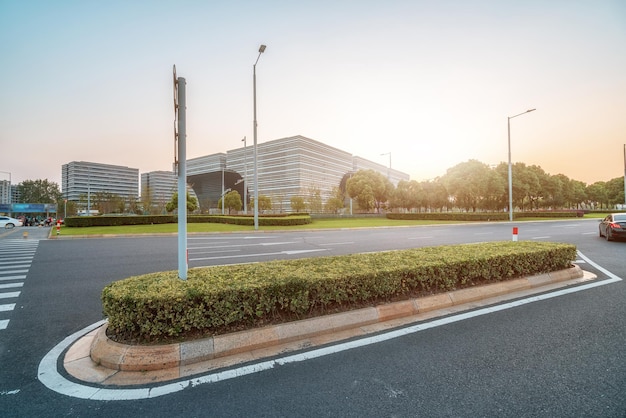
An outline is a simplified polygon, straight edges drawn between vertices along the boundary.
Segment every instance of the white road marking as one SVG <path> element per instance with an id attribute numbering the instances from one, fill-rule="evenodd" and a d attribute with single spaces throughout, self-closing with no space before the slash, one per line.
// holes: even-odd
<path id="1" fill-rule="evenodd" d="M 6 329 L 9 323 L 9 320 L 0 320 L 0 330 L 2 330 Z"/>
<path id="2" fill-rule="evenodd" d="M 14 292 L 0 293 L 0 299 L 15 298 L 19 297 L 19 296 L 21 292 L 17 291 L 19 292 Z"/>
<path id="3" fill-rule="evenodd" d="M 14 280 L 18 280 L 25 279 L 26 277 L 26 275 L 20 275 L 18 276 L 6 276 L 0 277 L 0 281 Z M 6 273 L 5 271 L 4 273 Z"/>
<path id="4" fill-rule="evenodd" d="M 508 309 L 581 291 L 621 281 L 622 279 L 596 264 L 578 251 L 579 257 L 609 277 L 609 279 L 538 295 L 476 310 L 445 317 L 376 335 L 320 348 L 271 360 L 259 362 L 190 379 L 156 386 L 149 388 L 114 388 L 89 386 L 70 381 L 58 372 L 57 367 L 58 360 L 65 350 L 81 337 L 102 325 L 106 321 L 99 321 L 67 337 L 53 348 L 40 362 L 38 370 L 38 379 L 47 387 L 55 392 L 76 398 L 107 401 L 148 399 L 181 391 L 187 388 L 209 383 L 214 383 L 271 369 L 277 366 L 304 361 L 393 339 L 425 330 Z"/>
<path id="5" fill-rule="evenodd" d="M 266 253 L 251 254 L 229 255 L 211 257 L 189 258 L 189 261 L 196 261 L 211 260 L 229 258 L 257 257 L 260 257 L 276 255 L 289 255 L 306 253 L 311 252 L 326 251 L 326 249 L 315 249 L 311 250 L 304 250 L 286 251 Z"/>
<path id="6" fill-rule="evenodd" d="M 0 306 L 0 312 L 5 312 L 14 310 L 15 306 L 15 304 L 3 304 L 1 305 Z"/>
<path id="7" fill-rule="evenodd" d="M 12 288 L 19 287 L 23 287 L 23 282 L 18 282 L 18 283 L 0 284 L 0 289 Z"/>

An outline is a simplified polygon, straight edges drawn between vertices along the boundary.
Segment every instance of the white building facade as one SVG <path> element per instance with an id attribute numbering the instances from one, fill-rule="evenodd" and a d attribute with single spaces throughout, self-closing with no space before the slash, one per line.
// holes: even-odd
<path id="1" fill-rule="evenodd" d="M 78 202 L 88 196 L 101 192 L 119 196 L 128 199 L 136 200 L 138 197 L 139 185 L 139 170 L 135 168 L 90 162 L 78 161 L 74 161 L 62 166 L 62 196 L 69 201 Z"/>

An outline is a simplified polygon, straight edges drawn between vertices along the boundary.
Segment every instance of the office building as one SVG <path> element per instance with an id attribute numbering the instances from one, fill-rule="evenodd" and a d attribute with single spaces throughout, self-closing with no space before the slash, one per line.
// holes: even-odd
<path id="1" fill-rule="evenodd" d="M 6 180 L 0 180 L 0 203 L 4 204 L 8 204 L 13 203 L 12 200 L 12 189 L 10 181 Z"/>
<path id="2" fill-rule="evenodd" d="M 136 200 L 138 196 L 139 173 L 138 169 L 122 166 L 80 161 L 74 161 L 62 166 L 62 196 L 69 201 L 74 202 L 84 201 L 97 193 L 106 193 L 124 198 L 126 200 Z"/>
<path id="3" fill-rule="evenodd" d="M 306 201 L 319 193 L 323 204 L 331 197 L 333 188 L 338 187 L 343 177 L 362 169 L 372 169 L 388 177 L 395 186 L 400 180 L 409 180 L 408 174 L 359 157 L 355 157 L 350 153 L 302 136 L 294 136 L 257 144 L 257 158 L 259 195 L 269 196 L 272 200 L 273 210 L 277 212 L 291 212 L 291 198 L 295 196 L 303 197 Z M 220 153 L 192 159 L 187 161 L 188 182 L 194 190 L 200 200 L 209 203 L 212 208 L 216 206 L 223 190 L 237 190 L 243 198 L 243 185 L 246 184 L 248 201 L 254 196 L 254 151 L 252 146 L 247 146 Z"/>

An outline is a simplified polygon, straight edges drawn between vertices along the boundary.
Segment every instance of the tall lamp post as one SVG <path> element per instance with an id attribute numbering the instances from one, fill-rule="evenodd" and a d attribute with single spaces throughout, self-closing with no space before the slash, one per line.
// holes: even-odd
<path id="1" fill-rule="evenodd" d="M 246 188 L 247 188 L 246 182 L 247 178 L 247 158 L 246 137 L 242 138 L 242 142 L 244 142 L 244 175 L 243 179 L 244 189 L 243 197 L 244 201 L 244 212 L 247 216 L 247 192 Z"/>
<path id="2" fill-rule="evenodd" d="M 624 196 L 625 210 L 626 208 L 626 144 L 624 144 Z"/>
<path id="3" fill-rule="evenodd" d="M 512 175 L 511 154 L 511 150 L 510 127 L 510 120 L 516 117 L 537 110 L 533 108 L 519 114 L 512 116 L 508 117 L 508 181 L 509 203 L 509 221 L 512 222 L 513 220 L 513 203 L 512 182 Z"/>
<path id="4" fill-rule="evenodd" d="M 253 114 L 254 118 L 253 127 L 253 136 L 254 144 L 253 142 L 254 154 L 254 229 L 258 231 L 258 185 L 257 144 L 257 126 L 256 103 L 256 66 L 261 55 L 266 49 L 266 45 L 260 45 L 259 54 L 253 66 Z"/>

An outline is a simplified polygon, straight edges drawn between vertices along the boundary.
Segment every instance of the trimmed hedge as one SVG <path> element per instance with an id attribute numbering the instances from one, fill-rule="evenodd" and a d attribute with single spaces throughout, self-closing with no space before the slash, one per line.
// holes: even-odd
<path id="1" fill-rule="evenodd" d="M 122 215 L 105 215 L 99 216 L 69 217 L 65 219 L 65 226 L 72 227 L 108 226 L 131 225 L 141 225 L 175 223 L 177 222 L 177 216 L 171 215 L 124 216 Z M 259 216 L 259 225 L 264 226 L 283 226 L 302 225 L 311 223 L 311 217 L 307 214 L 287 214 L 283 215 L 271 215 Z M 187 223 L 218 223 L 254 226 L 254 218 L 250 216 L 203 215 L 189 215 L 187 218 Z"/>
<path id="2" fill-rule="evenodd" d="M 109 322 L 108 329 L 118 340 L 141 342 L 158 342 L 169 341 L 192 335 L 208 336 L 261 325 L 278 319 L 291 320 L 306 317 L 312 313 L 331 312 L 436 292 L 568 268 L 576 257 L 576 247 L 572 245 L 541 242 L 508 242 L 501 242 L 434 247 L 374 253 L 275 261 L 260 263 L 208 267 L 189 270 L 187 281 L 179 280 L 177 271 L 162 272 L 133 277 L 107 285 L 102 292 L 103 311 Z"/>
<path id="3" fill-rule="evenodd" d="M 389 213 L 386 215 L 388 219 L 397 220 L 434 220 L 457 221 L 505 221 L 509 220 L 509 214 L 505 212 L 431 212 L 429 213 Z M 514 212 L 514 219 L 543 217 L 546 218 L 564 218 L 581 217 L 584 215 L 583 211 L 532 211 L 530 212 Z"/>

